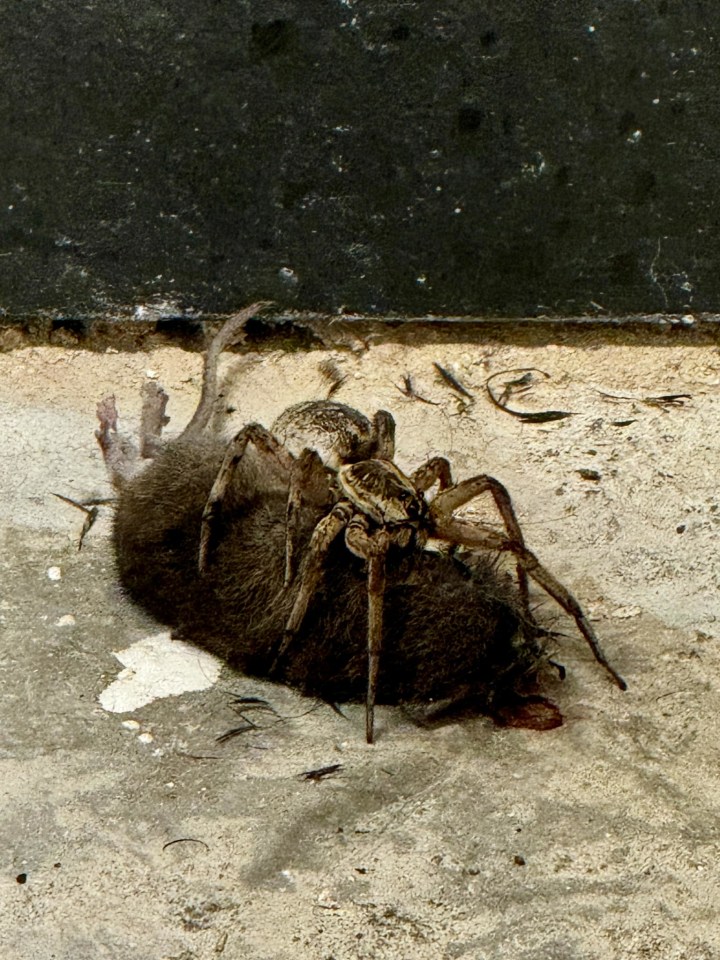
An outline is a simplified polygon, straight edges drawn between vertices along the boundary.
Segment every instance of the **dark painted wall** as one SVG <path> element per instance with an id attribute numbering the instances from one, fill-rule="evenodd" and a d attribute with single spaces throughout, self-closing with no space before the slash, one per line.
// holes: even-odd
<path id="1" fill-rule="evenodd" d="M 170 312 L 188 308 L 221 313 L 260 296 L 305 309 L 530 315 L 717 310 L 720 293 L 720 5 L 714 0 L 505 0 L 401 3 L 388 0 L 86 0 L 0 0 L 0 305 L 11 318 L 43 311 L 81 316 L 153 300 L 170 300 Z"/>

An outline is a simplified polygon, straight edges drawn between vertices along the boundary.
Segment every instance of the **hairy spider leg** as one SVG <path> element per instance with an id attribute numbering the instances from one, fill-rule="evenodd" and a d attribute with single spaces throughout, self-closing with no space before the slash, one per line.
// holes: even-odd
<path id="1" fill-rule="evenodd" d="M 288 588 L 296 576 L 299 560 L 296 554 L 298 532 L 301 522 L 303 505 L 309 501 L 317 501 L 318 505 L 327 504 L 330 496 L 330 489 L 327 470 L 317 452 L 306 447 L 291 466 L 286 518 L 286 554 L 284 588 Z"/>
<path id="2" fill-rule="evenodd" d="M 383 608 L 386 580 L 386 556 L 392 540 L 391 534 L 383 527 L 372 533 L 368 533 L 368 520 L 364 515 L 356 514 L 348 525 L 345 534 L 346 546 L 356 555 L 367 560 L 368 570 L 368 677 L 366 704 L 366 742 L 372 745 L 374 738 L 374 709 L 377 691 L 383 632 Z"/>
<path id="3" fill-rule="evenodd" d="M 610 664 L 603 653 L 598 639 L 579 603 L 561 582 L 541 564 L 538 558 L 522 543 L 504 536 L 491 528 L 474 524 L 448 516 L 433 516 L 434 524 L 432 535 L 473 548 L 480 548 L 512 552 L 527 574 L 537 583 L 568 613 L 574 618 L 578 628 L 590 647 L 597 662 L 603 666 L 621 690 L 627 690 L 627 683 Z"/>
<path id="4" fill-rule="evenodd" d="M 430 514 L 433 522 L 437 523 L 451 518 L 454 511 L 485 492 L 490 492 L 503 522 L 509 540 L 525 547 L 524 537 L 515 512 L 509 492 L 500 481 L 487 475 L 479 475 L 458 483 L 439 493 L 430 504 Z M 524 616 L 530 625 L 534 625 L 534 619 L 530 611 L 529 602 L 528 573 L 518 558 L 517 565 L 517 580 Z"/>
<path id="5" fill-rule="evenodd" d="M 247 321 L 270 305 L 272 301 L 259 301 L 245 308 L 228 319 L 209 345 L 205 357 L 200 401 L 192 418 L 183 432 L 184 436 L 200 433 L 206 428 L 211 419 L 218 398 L 218 364 L 221 353 L 239 339 Z"/>
<path id="6" fill-rule="evenodd" d="M 285 635 L 271 666 L 270 675 L 275 673 L 281 660 L 302 624 L 312 597 L 315 593 L 323 575 L 324 562 L 331 545 L 340 532 L 347 527 L 354 514 L 353 505 L 347 500 L 340 500 L 325 517 L 318 522 L 312 534 L 305 556 L 299 579 L 298 589 L 290 615 L 285 626 Z"/>
<path id="7" fill-rule="evenodd" d="M 224 458 L 210 492 L 202 514 L 198 560 L 198 568 L 201 573 L 205 572 L 209 562 L 211 543 L 216 523 L 222 507 L 222 503 L 232 483 L 236 470 L 246 451 L 248 444 L 252 443 L 262 454 L 274 458 L 284 471 L 290 472 L 294 463 L 294 459 L 271 433 L 260 424 L 253 423 L 244 427 L 229 443 Z"/>
<path id="8" fill-rule="evenodd" d="M 373 430 L 374 452 L 373 456 L 377 459 L 388 460 L 393 460 L 395 452 L 395 431 L 396 427 L 395 420 L 389 412 L 384 410 L 378 410 L 373 418 Z"/>
<path id="9" fill-rule="evenodd" d="M 452 476 L 450 462 L 445 457 L 435 457 L 422 464 L 411 476 L 411 480 L 418 493 L 423 494 L 432 487 L 435 482 L 439 482 L 439 490 L 443 491 L 452 485 Z"/>

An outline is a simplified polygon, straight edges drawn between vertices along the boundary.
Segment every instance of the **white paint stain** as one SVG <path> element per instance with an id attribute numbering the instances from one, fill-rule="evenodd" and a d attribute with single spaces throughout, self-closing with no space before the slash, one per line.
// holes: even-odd
<path id="1" fill-rule="evenodd" d="M 114 652 L 114 656 L 123 664 L 124 668 L 117 677 L 99 696 L 99 703 L 107 711 L 117 713 L 131 712 L 157 699 L 187 692 L 207 689 L 215 683 L 220 675 L 221 660 L 183 641 L 172 640 L 169 631 L 164 632 L 144 638 L 125 650 Z"/>

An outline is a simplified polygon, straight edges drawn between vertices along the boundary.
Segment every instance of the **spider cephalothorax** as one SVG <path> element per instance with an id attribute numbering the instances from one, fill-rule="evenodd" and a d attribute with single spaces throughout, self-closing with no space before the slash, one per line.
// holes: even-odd
<path id="1" fill-rule="evenodd" d="M 372 459 L 340 467 L 337 477 L 340 490 L 360 511 L 377 524 L 392 527 L 399 525 L 418 528 L 427 515 L 427 504 L 411 480 L 390 460 Z"/>

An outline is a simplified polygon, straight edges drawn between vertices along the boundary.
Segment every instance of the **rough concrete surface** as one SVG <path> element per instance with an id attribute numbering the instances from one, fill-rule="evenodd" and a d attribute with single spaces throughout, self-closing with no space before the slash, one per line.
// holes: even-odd
<path id="1" fill-rule="evenodd" d="M 716 426 L 720 413 L 720 350 L 661 338 L 649 345 L 591 341 L 579 334 L 547 346 L 381 337 L 353 351 L 233 354 L 225 367 L 234 423 L 255 419 L 268 424 L 288 403 L 325 395 L 328 385 L 319 368 L 331 355 L 345 380 L 335 396 L 369 413 L 386 406 L 398 419 L 398 463 L 408 469 L 433 453 L 449 456 L 459 477 L 489 471 L 510 487 L 530 545 L 588 608 L 610 659 L 629 681 L 625 694 L 611 686 L 568 620 L 550 601 L 542 604 L 568 678 L 547 683 L 567 722 L 551 732 L 496 728 L 484 717 L 418 728 L 399 709 L 379 708 L 377 745 L 364 744 L 362 706 L 349 706 L 345 718 L 287 689 L 224 672 L 204 690 L 163 697 L 127 713 L 108 712 L 97 699 L 124 669 L 115 654 L 163 631 L 124 601 L 114 580 L 107 506 L 78 553 L 81 514 L 51 494 L 80 498 L 111 494 L 93 434 L 95 401 L 114 391 L 125 427 L 136 429 L 142 379 L 156 375 L 170 393 L 171 433 L 187 422 L 198 396 L 201 357 L 168 347 L 147 355 L 36 348 L 0 355 L 2 578 L 2 663 L 0 943 L 5 960 L 169 960 L 410 957 L 481 960 L 598 960 L 615 957 L 702 960 L 719 957 L 720 717 L 717 537 L 720 520 Z M 495 371 L 537 366 L 551 377 L 513 406 L 573 411 L 569 419 L 526 424 L 489 404 L 483 383 Z M 286 720 L 219 744 L 215 738 L 238 724 L 230 693 L 264 696 Z M 438 378 L 433 361 L 450 370 L 475 396 L 468 405 Z M 321 782 L 300 779 L 301 772 L 337 763 L 343 767 Z M 647 397 L 691 394 L 675 406 L 648 405 Z M 427 404 L 399 391 L 407 373 Z"/>

